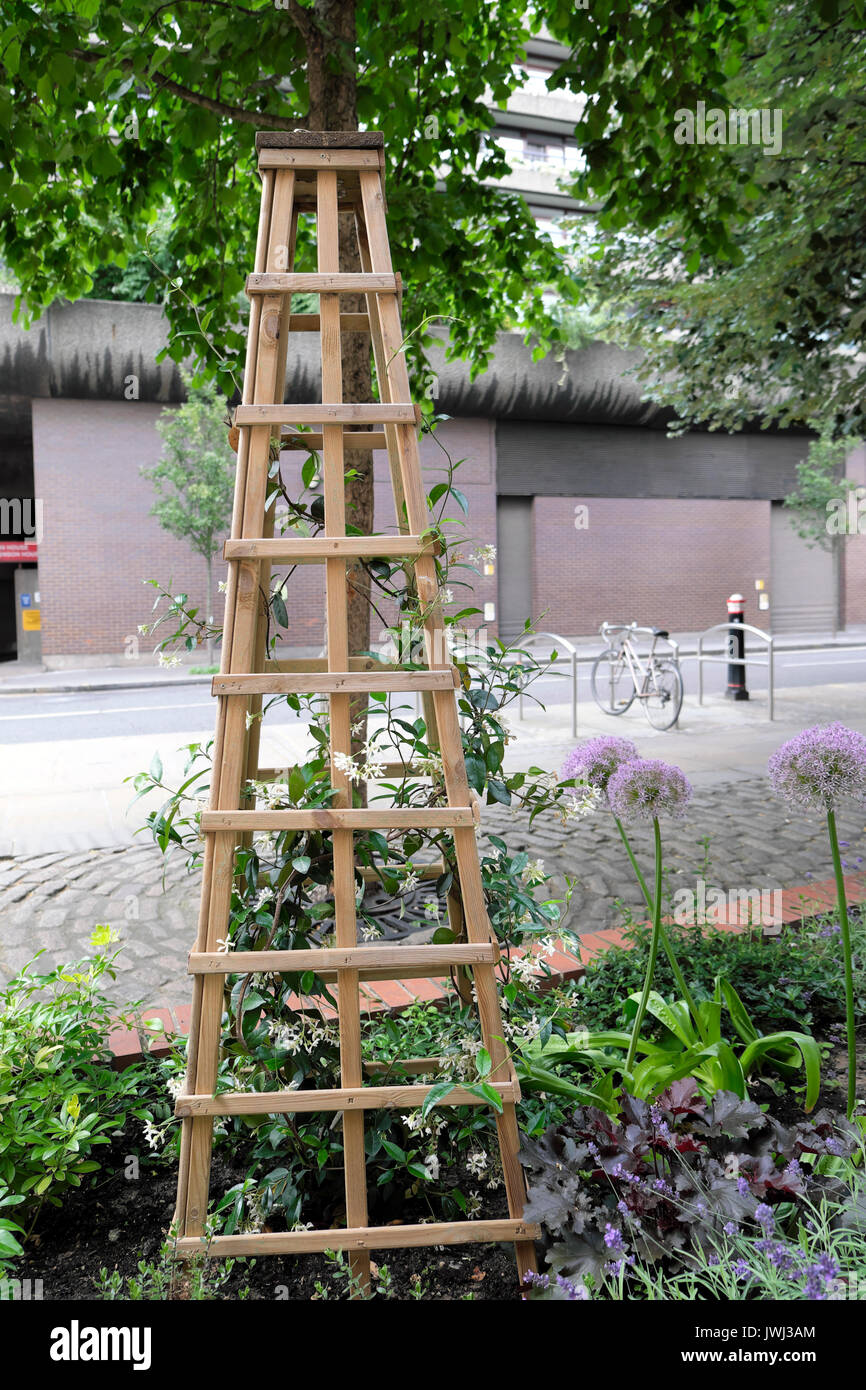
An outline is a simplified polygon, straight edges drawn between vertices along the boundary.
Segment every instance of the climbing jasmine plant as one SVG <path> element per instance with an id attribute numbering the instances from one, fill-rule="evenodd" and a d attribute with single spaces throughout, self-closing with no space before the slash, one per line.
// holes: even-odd
<path id="1" fill-rule="evenodd" d="M 535 657 L 467 627 L 480 610 L 457 606 L 453 594 L 490 548 L 464 559 L 448 511 L 467 509 L 449 458 L 444 480 L 431 489 L 429 538 L 438 542 L 439 597 L 448 652 L 461 677 L 458 703 L 467 776 L 475 798 L 537 815 L 552 814 L 567 822 L 595 804 L 590 788 L 585 799 L 539 768 L 509 773 L 503 763 L 509 740 L 508 707 L 548 666 Z M 240 971 L 226 976 L 223 1053 L 218 1089 L 273 1089 L 338 1083 L 339 1049 L 335 1026 L 328 1022 L 329 985 L 312 971 L 292 974 Z M 237 848 L 230 918 L 220 951 L 298 950 L 329 943 L 333 926 L 331 833 L 324 829 L 263 832 Z M 489 917 L 503 948 L 504 1031 L 510 1046 L 537 1032 L 537 976 L 534 967 L 562 932 L 561 901 L 551 898 L 544 866 L 492 836 L 480 864 Z M 446 804 L 445 779 L 435 731 L 422 714 L 379 693 L 355 715 L 353 752 L 341 761 L 356 804 L 384 799 L 395 806 L 421 808 Z M 433 889 L 424 910 L 437 944 L 454 940 L 462 931 L 462 909 L 452 834 L 442 829 L 390 830 L 355 834 L 356 896 L 360 939 L 373 940 L 381 929 L 365 904 L 366 879 L 394 897 L 405 897 L 424 879 Z M 329 1172 L 329 1154 L 338 1140 L 323 1117 L 269 1116 L 262 1130 L 264 1157 L 280 1154 L 280 1168 L 251 1179 L 258 1214 L 280 1206 L 287 1220 L 299 1220 L 310 1165 Z M 304 755 L 269 781 L 251 781 L 242 788 L 245 806 L 273 809 L 327 808 L 332 802 L 327 701 L 293 694 L 266 699 L 262 713 L 285 704 L 306 724 L 310 742 Z M 180 786 L 168 786 L 159 759 L 133 780 L 138 797 L 160 793 L 163 801 L 146 819 L 161 850 L 184 852 L 192 869 L 204 851 L 197 823 L 209 797 L 211 744 L 191 744 Z M 448 1124 L 437 1113 L 399 1118 L 382 1111 L 368 1126 L 368 1157 L 386 1188 L 398 1171 L 432 1201 L 439 1179 L 439 1147 Z M 382 642 L 370 658 L 412 667 L 423 664 L 425 608 L 411 583 L 411 570 L 396 561 L 367 561 L 373 609 L 382 621 Z M 486 1081 L 491 1064 L 468 1004 L 470 983 L 463 979 L 446 1004 L 440 1042 L 446 1080 L 480 1089 L 498 1110 L 502 1102 Z M 271 469 L 271 495 L 278 499 L 283 530 L 314 537 L 324 526 L 322 499 L 312 487 L 320 462 L 312 452 L 301 470 L 301 490 L 290 493 L 275 457 Z M 201 641 L 204 623 L 186 598 L 157 586 L 154 623 L 162 653 Z M 274 577 L 267 595 L 267 648 L 272 656 L 289 623 L 290 572 Z M 464 1147 L 471 1146 L 476 1176 L 494 1165 L 490 1115 L 480 1111 L 460 1123 Z M 475 1199 L 449 1186 L 439 1192 L 440 1204 L 471 1213 Z M 246 1189 L 225 1219 L 244 1223 L 251 1207 Z M 397 1061 L 388 1063 L 389 1075 L 402 1075 Z"/>

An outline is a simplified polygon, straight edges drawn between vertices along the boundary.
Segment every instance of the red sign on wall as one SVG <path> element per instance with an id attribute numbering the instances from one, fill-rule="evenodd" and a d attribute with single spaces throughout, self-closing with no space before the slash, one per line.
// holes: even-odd
<path id="1" fill-rule="evenodd" d="M 7 541 L 0 541 L 0 563 L 38 562 L 38 546 L 36 542 Z"/>

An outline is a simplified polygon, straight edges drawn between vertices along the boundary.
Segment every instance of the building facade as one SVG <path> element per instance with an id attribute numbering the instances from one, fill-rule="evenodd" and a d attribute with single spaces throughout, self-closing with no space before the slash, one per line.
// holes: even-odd
<path id="1" fill-rule="evenodd" d="M 488 373 L 471 383 L 467 369 L 434 351 L 438 410 L 449 417 L 420 449 L 429 486 L 443 478 L 443 444 L 459 467 L 455 480 L 470 502 L 463 552 L 491 543 L 499 548 L 492 574 L 457 574 L 471 589 L 454 588 L 455 606 L 481 608 L 489 630 L 513 637 L 528 618 L 567 637 L 592 634 L 603 619 L 656 624 L 681 632 L 700 630 L 724 619 L 726 595 L 738 590 L 747 596 L 746 619 L 777 631 L 823 630 L 866 622 L 866 535 L 844 539 L 838 556 L 798 541 L 782 506 L 808 438 L 789 432 L 699 433 L 670 439 L 662 412 L 642 401 L 630 371 L 634 357 L 602 344 L 534 364 L 519 335 L 502 335 Z M 149 621 L 154 596 L 148 578 L 204 602 L 204 564 L 149 515 L 155 494 L 140 472 L 159 458 L 158 416 L 182 400 L 182 385 L 173 363 L 154 363 L 167 332 L 159 307 L 102 300 L 55 306 L 28 332 L 11 323 L 12 296 L 0 296 L 0 625 L 4 655 L 56 667 L 152 659 L 137 627 Z M 315 652 L 322 643 L 323 592 L 316 567 L 301 567 L 289 586 L 289 646 Z M 290 400 L 321 400 L 318 368 L 308 344 L 292 344 L 289 361 Z M 395 525 L 386 458 L 376 455 L 377 530 Z M 866 485 L 866 463 L 861 453 L 851 458 L 847 474 Z M 283 473 L 291 488 L 300 459 L 284 453 Z"/>

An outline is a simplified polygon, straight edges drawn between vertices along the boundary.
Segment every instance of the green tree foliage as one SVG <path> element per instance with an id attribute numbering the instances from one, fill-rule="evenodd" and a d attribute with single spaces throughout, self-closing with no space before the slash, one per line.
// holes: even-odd
<path id="1" fill-rule="evenodd" d="M 191 548 L 205 559 L 207 570 L 206 616 L 209 626 L 213 624 L 213 558 L 217 551 L 220 537 L 227 531 L 231 516 L 235 474 L 235 458 L 227 442 L 225 400 L 221 399 L 213 381 L 197 385 L 186 377 L 188 399 L 178 408 L 163 412 L 156 426 L 164 445 L 161 459 L 154 467 L 141 469 L 143 475 L 153 483 L 158 495 L 151 511 L 165 530 L 190 544 Z"/>
<path id="2" fill-rule="evenodd" d="M 36 314 L 59 293 L 71 299 L 93 292 L 93 277 L 107 264 L 125 267 L 168 199 L 174 215 L 166 256 L 180 268 L 179 285 L 149 289 L 152 296 L 166 294 L 176 360 L 202 347 L 193 300 L 209 334 L 236 363 L 244 342 L 235 304 L 252 258 L 256 218 L 254 135 L 257 128 L 285 129 L 341 121 L 384 130 L 388 157 L 389 226 L 397 264 L 406 279 L 410 326 L 430 315 L 450 315 L 451 349 L 483 367 L 499 328 L 518 322 L 544 346 L 561 335 L 546 313 L 542 291 L 553 283 L 566 298 L 575 294 L 567 263 L 535 225 L 523 200 L 488 183 L 507 171 L 503 156 L 487 137 L 494 122 L 487 101 L 503 105 L 524 80 L 517 66 L 529 32 L 542 23 L 574 52 L 549 84 L 589 94 L 576 134 L 586 154 L 593 197 L 603 199 L 609 219 L 652 225 L 677 207 L 710 245 L 723 246 L 731 198 L 713 195 L 711 174 L 693 152 L 672 145 L 663 123 L 670 104 L 724 80 L 721 63 L 745 43 L 753 6 L 734 0 L 697 7 L 682 0 L 595 0 L 590 10 L 576 10 L 570 0 L 441 0 L 429 11 L 395 0 L 385 6 L 375 0 L 248 0 L 248 4 L 145 0 L 132 11 L 118 0 L 70 0 L 63 6 L 37 7 L 28 0 L 5 0 L 0 54 L 0 251 L 24 288 L 29 311 Z"/>
<path id="3" fill-rule="evenodd" d="M 701 165 L 694 186 L 695 207 L 671 196 L 647 231 L 633 215 L 640 193 L 624 197 L 590 167 L 585 188 L 606 195 L 599 221 L 600 238 L 578 237 L 580 277 L 591 303 L 604 305 L 614 316 L 617 341 L 643 347 L 648 355 L 639 374 L 652 398 L 675 408 L 682 428 L 705 422 L 712 428 L 736 429 L 757 417 L 785 426 L 827 421 L 835 438 L 863 434 L 866 375 L 866 300 L 863 289 L 866 260 L 862 230 L 862 179 L 866 150 L 862 73 L 866 56 L 866 29 L 862 0 L 846 5 L 799 0 L 790 6 L 755 9 L 747 49 L 725 54 L 725 82 L 684 91 L 678 106 L 694 110 L 700 98 L 710 108 L 781 111 L 782 149 L 765 154 L 763 144 L 673 144 L 673 108 L 664 104 L 665 147 L 653 176 L 661 190 L 671 190 L 679 169 Z M 638 186 L 652 167 L 646 149 L 637 168 Z"/>
<path id="4" fill-rule="evenodd" d="M 834 440 L 831 426 L 825 423 L 819 436 L 810 441 L 805 456 L 796 467 L 797 484 L 795 490 L 784 499 L 784 506 L 789 509 L 791 524 L 798 535 L 811 547 L 818 546 L 831 551 L 843 533 L 827 525 L 833 511 L 845 511 L 847 495 L 858 486 L 844 476 L 847 453 L 852 446 L 852 440 Z"/>

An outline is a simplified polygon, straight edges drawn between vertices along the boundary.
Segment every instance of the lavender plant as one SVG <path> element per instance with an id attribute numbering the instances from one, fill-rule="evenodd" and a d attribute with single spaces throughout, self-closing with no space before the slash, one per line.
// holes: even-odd
<path id="1" fill-rule="evenodd" d="M 791 1251 L 799 1230 L 824 1203 L 834 1207 L 835 1223 L 854 1233 L 863 1221 L 862 1180 L 851 1185 L 851 1157 L 862 1154 L 862 1134 L 823 1110 L 811 1120 L 784 1127 L 752 1101 L 721 1090 L 707 1103 L 691 1076 L 676 1082 L 653 1103 L 624 1095 L 614 1115 L 589 1107 L 577 1107 L 566 1122 L 549 1130 L 539 1141 L 524 1140 L 521 1155 L 530 1181 L 526 1218 L 539 1221 L 546 1235 L 549 1277 L 533 1284 L 533 1297 L 583 1297 L 584 1278 L 620 1286 L 650 1269 L 653 1282 L 678 1271 L 707 1269 L 723 1250 L 740 1258 L 739 1246 L 748 1241 L 753 1259 L 738 1281 L 743 1290 L 764 1266 L 784 1263 L 805 1281 L 818 1258 L 808 1259 L 808 1241 L 797 1258 Z"/>
<path id="2" fill-rule="evenodd" d="M 853 958 L 844 876 L 836 823 L 836 807 L 841 798 L 850 798 L 862 806 L 866 801 L 866 737 L 836 721 L 828 725 L 809 728 L 784 744 L 769 760 L 768 769 L 773 790 L 793 807 L 809 811 L 821 811 L 825 814 L 834 868 L 843 952 L 848 1069 L 847 1084 L 847 1116 L 852 1117 L 856 1099 L 856 1051 Z"/>

